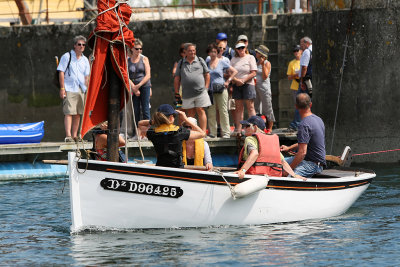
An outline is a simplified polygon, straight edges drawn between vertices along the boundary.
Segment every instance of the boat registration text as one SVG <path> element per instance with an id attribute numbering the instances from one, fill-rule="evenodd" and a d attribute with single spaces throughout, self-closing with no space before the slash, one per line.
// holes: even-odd
<path id="1" fill-rule="evenodd" d="M 100 181 L 100 185 L 106 190 L 125 192 L 132 193 L 148 195 L 173 198 L 178 198 L 183 195 L 183 191 L 180 187 L 165 185 L 146 183 L 133 181 L 123 180 L 111 178 L 106 178 Z"/>

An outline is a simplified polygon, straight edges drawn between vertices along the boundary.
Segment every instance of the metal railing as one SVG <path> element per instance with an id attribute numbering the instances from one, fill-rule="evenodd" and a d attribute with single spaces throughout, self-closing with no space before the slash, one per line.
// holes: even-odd
<path id="1" fill-rule="evenodd" d="M 280 5 L 279 10 L 284 13 L 286 9 L 285 6 L 287 0 L 238 0 L 234 1 L 226 0 L 217 0 L 213 1 L 207 0 L 191 0 L 191 4 L 181 4 L 157 5 L 145 7 L 136 7 L 132 8 L 136 13 L 149 12 L 165 8 L 186 9 L 190 8 L 192 12 L 192 16 L 195 17 L 195 13 L 196 9 L 211 8 L 218 8 L 226 10 L 230 15 L 249 14 L 259 14 L 272 13 L 276 9 L 276 5 Z M 87 21 L 97 14 L 97 8 L 93 8 L 95 3 L 91 4 L 88 0 L 84 1 L 86 7 L 69 10 L 49 10 L 48 4 L 48 0 L 41 0 L 46 2 L 44 4 L 44 9 L 34 12 L 29 12 L 28 9 L 21 8 L 21 5 L 17 4 L 21 0 L 16 0 L 17 5 L 19 9 L 18 13 L 13 12 L 7 13 L 0 13 L 0 16 L 4 16 L 8 15 L 13 16 L 18 16 L 24 25 L 29 25 L 32 21 L 32 15 L 36 15 L 45 14 L 45 18 L 43 20 L 50 24 L 50 15 L 54 14 L 78 12 L 84 12 L 81 21 Z M 310 11 L 311 0 L 308 0 L 308 6 Z"/>

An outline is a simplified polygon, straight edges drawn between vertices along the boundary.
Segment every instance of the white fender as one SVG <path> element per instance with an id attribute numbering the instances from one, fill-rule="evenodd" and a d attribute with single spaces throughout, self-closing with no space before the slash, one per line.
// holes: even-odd
<path id="1" fill-rule="evenodd" d="M 242 198 L 247 196 L 248 195 L 266 188 L 268 184 L 269 180 L 270 179 L 264 176 L 258 176 L 253 178 L 252 178 L 233 187 L 233 197 L 236 198 Z"/>

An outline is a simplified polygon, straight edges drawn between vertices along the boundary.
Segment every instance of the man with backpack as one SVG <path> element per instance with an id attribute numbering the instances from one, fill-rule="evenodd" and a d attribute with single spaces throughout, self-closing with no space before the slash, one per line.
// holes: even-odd
<path id="1" fill-rule="evenodd" d="M 73 142 L 78 140 L 78 133 L 80 118 L 84 111 L 84 103 L 85 97 L 84 95 L 88 87 L 90 70 L 90 66 L 88 58 L 83 54 L 86 44 L 86 37 L 79 35 L 74 38 L 74 49 L 64 54 L 61 58 L 57 70 L 59 73 L 60 93 L 60 97 L 63 101 L 64 122 L 66 137 L 64 142 Z"/>

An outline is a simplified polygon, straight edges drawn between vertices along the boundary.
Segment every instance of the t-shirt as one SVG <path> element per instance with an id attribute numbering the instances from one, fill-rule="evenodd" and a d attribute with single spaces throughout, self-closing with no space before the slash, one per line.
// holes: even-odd
<path id="1" fill-rule="evenodd" d="M 215 69 L 212 69 L 209 65 L 210 75 L 210 88 L 212 88 L 212 84 L 224 84 L 224 79 L 223 75 L 225 71 L 226 70 L 230 68 L 230 64 L 228 63 L 224 60 L 220 59 Z"/>
<path id="2" fill-rule="evenodd" d="M 148 139 L 152 142 L 157 154 L 157 166 L 179 167 L 183 167 L 182 158 L 182 140 L 188 140 L 190 136 L 190 130 L 185 128 L 181 127 L 175 132 L 169 132 L 167 131 L 156 134 L 154 127 L 150 127 L 147 131 L 146 135 Z M 175 153 L 166 153 L 169 151 L 173 151 Z M 175 133 L 172 136 L 171 133 Z M 162 133 L 162 136 L 158 135 Z"/>
<path id="3" fill-rule="evenodd" d="M 311 45 L 306 49 L 304 50 L 300 59 L 300 66 L 308 66 L 309 64 L 309 62 L 311 58 L 312 45 Z"/>
<path id="4" fill-rule="evenodd" d="M 287 73 L 287 75 L 295 75 L 295 74 L 299 75 L 300 67 L 300 60 L 294 59 L 293 60 L 289 62 Z M 293 78 L 290 88 L 292 90 L 296 90 L 296 92 L 299 88 L 299 83 L 294 79 Z"/>
<path id="5" fill-rule="evenodd" d="M 307 153 L 304 159 L 310 161 L 317 163 L 318 162 L 322 163 L 326 166 L 325 157 L 325 127 L 323 122 L 321 118 L 313 114 L 304 118 L 303 118 L 298 128 L 297 138 L 299 144 L 307 144 Z"/>
<path id="6" fill-rule="evenodd" d="M 239 79 L 241 79 L 245 78 L 249 75 L 251 71 L 257 71 L 257 66 L 255 58 L 251 55 L 247 54 L 243 57 L 236 57 L 232 58 L 231 62 L 231 66 L 235 68 L 238 72 L 235 77 Z M 254 77 L 252 80 L 247 82 L 247 84 L 250 84 L 255 85 L 254 81 Z"/>
<path id="7" fill-rule="evenodd" d="M 204 74 L 208 73 L 209 71 L 204 60 L 196 56 L 192 63 L 190 63 L 185 59 L 179 62 L 176 71 L 175 76 L 180 76 L 181 80 L 182 92 L 182 98 L 186 99 L 198 96 L 205 90 L 205 83 Z"/>

